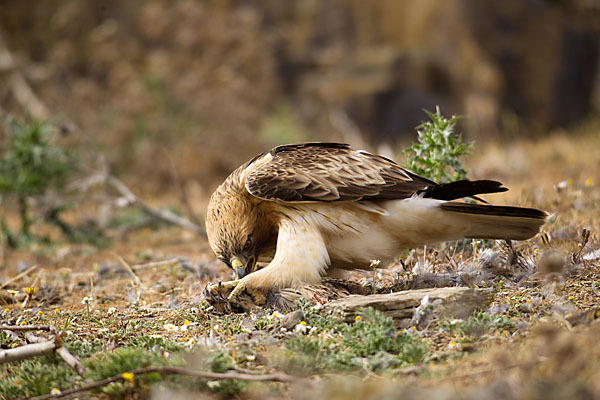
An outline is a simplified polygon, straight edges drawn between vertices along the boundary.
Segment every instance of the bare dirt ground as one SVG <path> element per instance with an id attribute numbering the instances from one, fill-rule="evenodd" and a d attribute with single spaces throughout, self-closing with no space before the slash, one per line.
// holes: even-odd
<path id="1" fill-rule="evenodd" d="M 214 260 L 205 238 L 174 227 L 138 230 L 102 249 L 81 245 L 57 245 L 14 251 L 3 249 L 6 268 L 0 271 L 0 282 L 5 282 L 34 264 L 37 268 L 2 289 L 1 323 L 13 325 L 54 325 L 64 332 L 64 344 L 88 369 L 81 378 L 54 356 L 0 365 L 0 399 L 49 394 L 52 388 L 62 392 L 133 369 L 153 365 L 183 365 L 188 368 L 245 374 L 286 373 L 304 380 L 294 383 L 247 383 L 231 380 L 145 376 L 126 377 L 97 391 L 78 393 L 78 397 L 148 398 L 215 398 L 432 398 L 591 398 L 600 395 L 600 322 L 600 158 L 600 136 L 596 126 L 574 137 L 559 132 L 542 141 L 522 140 L 476 147 L 467 163 L 470 178 L 500 179 L 511 190 L 505 194 L 485 197 L 489 202 L 541 208 L 552 214 L 541 235 L 527 242 L 515 243 L 517 262 L 498 244 L 470 242 L 415 249 L 401 256 L 403 261 L 376 273 L 375 280 L 409 279 L 423 273 L 444 273 L 471 277 L 459 284 L 494 289 L 494 300 L 480 312 L 465 320 L 438 317 L 423 329 L 386 330 L 380 315 L 364 314 L 350 325 L 330 320 L 305 303 L 302 316 L 296 321 L 280 321 L 283 315 L 264 309 L 241 315 L 219 315 L 205 302 L 201 291 L 210 282 L 231 279 L 231 272 Z M 0 337 L 2 350 L 25 344 L 22 334 Z M 354 275 L 357 281 L 371 286 L 372 272 Z M 24 307 L 26 286 L 37 288 Z M 136 271 L 133 275 L 119 260 L 120 256 Z M 379 342 L 367 343 L 369 338 L 384 338 Z M 393 344 L 382 344 L 391 336 Z M 192 199 L 202 204 L 207 199 Z"/>

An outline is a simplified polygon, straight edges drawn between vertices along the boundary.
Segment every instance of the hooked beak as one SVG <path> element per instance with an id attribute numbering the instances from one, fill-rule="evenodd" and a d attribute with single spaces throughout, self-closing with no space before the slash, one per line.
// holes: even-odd
<path id="1" fill-rule="evenodd" d="M 244 265 L 240 259 L 234 256 L 231 261 L 231 265 L 236 273 L 238 278 L 240 279 L 247 275 L 247 274 L 252 272 L 254 267 L 255 261 L 255 257 L 251 257 Z"/>

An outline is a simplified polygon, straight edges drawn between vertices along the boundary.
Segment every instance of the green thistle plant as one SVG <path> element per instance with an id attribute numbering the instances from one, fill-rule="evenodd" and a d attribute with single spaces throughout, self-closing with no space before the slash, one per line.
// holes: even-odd
<path id="1" fill-rule="evenodd" d="M 418 135 L 418 142 L 414 143 L 404 151 L 407 158 L 406 168 L 420 175 L 439 183 L 449 182 L 466 178 L 466 172 L 461 163 L 461 157 L 468 154 L 473 142 L 463 143 L 461 135 L 454 135 L 455 123 L 461 116 L 453 116 L 449 119 L 445 118 L 441 113 L 438 106 L 435 113 L 424 110 L 432 121 L 424 122 L 416 128 Z"/>

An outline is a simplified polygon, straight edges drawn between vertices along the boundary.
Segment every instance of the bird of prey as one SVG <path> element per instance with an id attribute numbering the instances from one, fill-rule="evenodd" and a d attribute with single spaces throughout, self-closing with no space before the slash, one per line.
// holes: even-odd
<path id="1" fill-rule="evenodd" d="M 544 211 L 528 208 L 469 203 L 455 200 L 482 194 L 508 191 L 500 182 L 489 180 L 464 180 L 438 184 L 401 167 L 390 159 L 338 143 L 302 143 L 279 146 L 254 158 L 237 169 L 219 186 L 211 197 L 206 215 L 206 229 L 210 245 L 216 256 L 236 272 L 238 279 L 218 284 L 233 289 L 228 299 L 232 300 L 244 290 L 295 287 L 318 283 L 323 276 L 337 269 L 367 269 L 373 260 L 390 261 L 404 249 L 436 242 L 473 238 L 525 240 L 537 234 L 548 216 Z M 256 269 L 258 257 L 271 260 L 263 269 Z"/>

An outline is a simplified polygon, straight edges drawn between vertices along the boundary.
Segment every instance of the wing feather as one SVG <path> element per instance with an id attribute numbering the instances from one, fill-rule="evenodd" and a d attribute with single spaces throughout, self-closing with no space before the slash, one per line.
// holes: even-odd
<path id="1" fill-rule="evenodd" d="M 245 173 L 245 186 L 250 194 L 261 199 L 286 202 L 301 202 L 386 199 L 400 199 L 405 198 L 436 184 L 404 169 L 389 159 L 362 151 L 354 151 L 348 144 L 332 143 L 305 143 L 293 145 L 286 145 L 277 147 L 264 155 L 270 159 L 261 163 L 262 157 L 249 164 Z"/>

